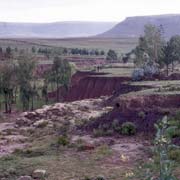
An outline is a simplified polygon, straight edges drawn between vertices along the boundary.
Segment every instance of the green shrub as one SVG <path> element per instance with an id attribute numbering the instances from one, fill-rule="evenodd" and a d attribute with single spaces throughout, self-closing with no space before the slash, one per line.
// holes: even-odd
<path id="1" fill-rule="evenodd" d="M 171 150 L 170 150 L 168 154 L 170 159 L 175 161 L 180 162 L 180 149 L 173 149 Z"/>
<path id="2" fill-rule="evenodd" d="M 67 146 L 69 143 L 69 139 L 65 136 L 60 136 L 59 138 L 58 136 L 57 145 L 60 146 Z"/>
<path id="3" fill-rule="evenodd" d="M 175 126 L 170 128 L 167 130 L 167 134 L 171 137 L 169 138 L 173 138 L 180 137 L 180 130 Z"/>
<path id="4" fill-rule="evenodd" d="M 121 129 L 121 133 L 124 135 L 134 135 L 136 132 L 136 127 L 134 123 L 130 122 L 126 122 L 122 124 Z"/>

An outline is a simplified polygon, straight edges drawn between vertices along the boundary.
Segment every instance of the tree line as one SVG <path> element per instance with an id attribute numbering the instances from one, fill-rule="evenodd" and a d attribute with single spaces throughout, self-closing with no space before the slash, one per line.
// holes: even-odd
<path id="1" fill-rule="evenodd" d="M 169 70 L 171 65 L 171 70 L 174 71 L 175 63 L 175 62 L 179 63 L 180 61 L 180 36 L 176 35 L 172 36 L 169 40 L 166 40 L 164 36 L 164 28 L 161 26 L 158 27 L 154 25 L 150 24 L 146 25 L 145 24 L 144 32 L 144 36 L 139 37 L 139 42 L 137 47 L 130 52 L 128 55 L 134 54 L 135 55 L 134 62 L 138 67 L 141 67 L 147 65 L 151 65 L 151 67 L 155 67 L 155 65 L 159 69 L 165 68 L 166 70 L 166 74 L 169 75 Z"/>
<path id="2" fill-rule="evenodd" d="M 4 108 L 6 113 L 11 113 L 13 105 L 17 105 L 17 100 L 19 100 L 21 104 L 23 111 L 30 110 L 34 109 L 34 100 L 44 99 L 46 104 L 48 100 L 48 90 L 50 83 L 56 84 L 56 89 L 57 95 L 56 100 L 59 101 L 59 87 L 63 87 L 68 88 L 69 83 L 71 78 L 72 70 L 71 66 L 68 61 L 65 60 L 58 57 L 54 58 L 53 64 L 50 70 L 48 70 L 44 76 L 44 80 L 42 85 L 39 84 L 37 77 L 35 73 L 36 64 L 31 55 L 23 54 L 19 56 L 17 62 L 13 63 L 9 61 L 2 63 L 0 67 L 0 96 L 1 104 L 4 104 Z"/>

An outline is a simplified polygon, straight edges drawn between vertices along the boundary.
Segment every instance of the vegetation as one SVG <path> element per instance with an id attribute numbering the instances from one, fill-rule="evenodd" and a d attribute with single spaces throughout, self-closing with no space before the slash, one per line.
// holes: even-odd
<path id="1" fill-rule="evenodd" d="M 136 132 L 136 125 L 135 127 L 134 123 L 130 122 L 126 122 L 122 124 L 121 129 L 121 133 L 124 135 L 134 135 Z"/>
<path id="2" fill-rule="evenodd" d="M 173 162 L 169 159 L 169 155 L 168 154 L 170 150 L 170 149 L 175 147 L 171 142 L 171 138 L 168 134 L 167 132 L 169 128 L 173 128 L 168 124 L 168 118 L 166 117 L 164 117 L 162 121 L 158 124 L 155 125 L 155 126 L 157 130 L 155 141 L 155 151 L 157 155 L 159 160 L 158 159 L 159 169 L 159 180 L 174 180 L 178 179 L 174 177 L 172 173 L 173 173 Z M 147 178 L 148 180 L 152 178 L 151 174 L 150 177 Z"/>
<path id="3" fill-rule="evenodd" d="M 118 57 L 116 52 L 115 51 L 110 49 L 107 54 L 106 60 L 107 59 L 109 61 L 117 61 Z"/>

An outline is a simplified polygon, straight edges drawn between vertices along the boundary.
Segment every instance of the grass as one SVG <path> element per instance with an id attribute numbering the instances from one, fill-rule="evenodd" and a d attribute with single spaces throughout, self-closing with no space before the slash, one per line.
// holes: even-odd
<path id="1" fill-rule="evenodd" d="M 131 77 L 131 76 L 133 69 L 134 68 L 128 68 L 130 67 L 126 68 L 120 67 L 122 68 L 107 68 L 100 70 L 100 72 L 107 73 L 109 74 L 107 75 L 103 75 L 106 76 L 118 76 Z"/>
<path id="2" fill-rule="evenodd" d="M 0 158 L 0 178 L 4 177 L 4 176 L 8 178 L 8 180 L 13 180 L 22 175 L 31 175 L 35 169 L 43 169 L 47 170 L 48 176 L 48 180 L 67 180 L 71 179 L 80 180 L 86 177 L 95 177 L 101 175 L 108 178 L 112 180 L 119 180 L 120 177 L 123 180 L 125 168 L 118 166 L 114 165 L 107 168 L 110 164 L 104 161 L 108 157 L 112 154 L 109 149 L 106 145 L 100 147 L 96 150 L 89 152 L 88 151 L 84 152 L 79 152 L 74 149 L 70 148 L 64 148 L 57 150 L 53 148 L 51 144 L 52 142 L 52 136 L 50 141 L 46 141 L 35 141 L 31 150 L 20 152 L 22 151 L 16 151 L 16 153 L 10 156 Z M 35 144 L 38 148 L 34 148 Z"/>
<path id="3" fill-rule="evenodd" d="M 38 48 L 41 47 L 49 47 L 49 48 L 53 47 L 57 47 L 76 48 L 81 48 L 94 49 L 98 49 L 107 51 L 110 49 L 116 50 L 119 54 L 122 53 L 126 53 L 133 49 L 137 44 L 138 42 L 136 38 L 77 38 L 57 39 L 37 39 L 33 38 L 35 39 L 0 39 L 0 46 L 5 47 L 9 46 L 13 48 L 18 47 L 18 49 L 30 48 L 31 50 L 32 46 L 34 46 Z"/>

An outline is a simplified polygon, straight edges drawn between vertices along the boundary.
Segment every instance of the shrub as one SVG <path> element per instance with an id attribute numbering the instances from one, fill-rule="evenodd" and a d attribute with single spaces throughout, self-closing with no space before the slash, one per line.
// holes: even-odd
<path id="1" fill-rule="evenodd" d="M 135 81 L 139 81 L 143 79 L 144 75 L 144 69 L 140 68 L 139 69 L 135 69 L 132 74 L 132 79 Z"/>
<path id="2" fill-rule="evenodd" d="M 146 64 L 146 66 L 145 64 L 143 68 L 144 70 L 144 75 L 148 77 L 152 77 L 151 76 L 159 74 L 159 70 L 157 66 L 158 65 L 152 64 Z"/>
<path id="3" fill-rule="evenodd" d="M 121 133 L 124 135 L 134 135 L 136 132 L 136 127 L 134 123 L 130 122 L 126 122 L 122 124 L 121 129 Z"/>
<path id="4" fill-rule="evenodd" d="M 59 138 L 58 136 L 57 145 L 60 146 L 67 146 L 69 143 L 69 139 L 65 136 L 60 136 Z"/>
<path id="5" fill-rule="evenodd" d="M 180 162 L 180 149 L 173 149 L 171 150 L 170 150 L 168 154 L 170 159 L 175 161 Z"/>

